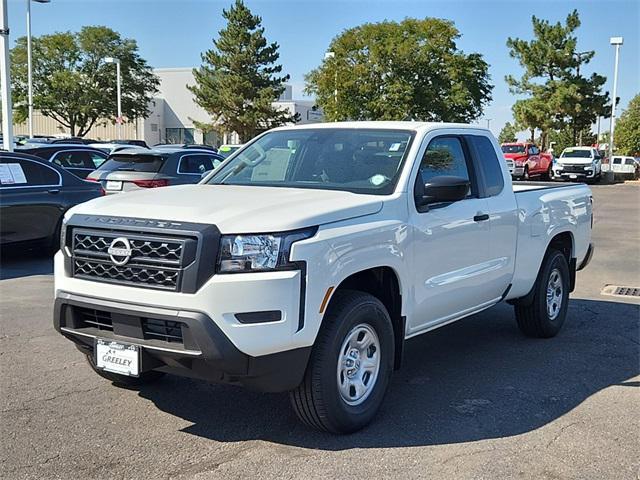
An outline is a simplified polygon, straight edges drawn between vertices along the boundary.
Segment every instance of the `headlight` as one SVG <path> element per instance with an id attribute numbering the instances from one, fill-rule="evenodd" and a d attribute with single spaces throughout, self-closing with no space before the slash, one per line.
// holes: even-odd
<path id="1" fill-rule="evenodd" d="M 588 165 L 590 166 L 586 166 L 585 165 L 584 170 L 591 170 L 595 167 L 592 165 Z"/>
<path id="2" fill-rule="evenodd" d="M 282 270 L 297 268 L 295 264 L 290 263 L 289 257 L 291 245 L 297 241 L 312 237 L 316 233 L 317 228 L 306 229 L 274 234 L 251 234 L 225 235 L 221 237 L 218 264 L 218 273 L 252 272 L 259 271 Z"/>

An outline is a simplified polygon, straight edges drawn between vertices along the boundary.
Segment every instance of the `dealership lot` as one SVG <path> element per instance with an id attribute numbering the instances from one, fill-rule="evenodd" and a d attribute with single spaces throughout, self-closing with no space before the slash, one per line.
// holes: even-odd
<path id="1" fill-rule="evenodd" d="M 599 294 L 606 284 L 640 287 L 640 188 L 638 184 L 594 185 L 596 254 L 590 266 L 579 274 L 565 329 L 553 340 L 532 340 L 519 334 L 510 306 L 501 305 L 465 320 L 409 341 L 403 369 L 396 374 L 380 415 L 370 427 L 352 436 L 337 437 L 306 430 L 294 417 L 285 394 L 256 394 L 242 389 L 171 377 L 137 391 L 115 388 L 92 372 L 76 349 L 53 330 L 51 260 L 23 254 L 3 257 L 0 287 L 0 381 L 3 391 L 1 408 L 0 475 L 7 478 L 315 478 L 635 478 L 638 472 L 640 400 L 639 336 L 640 300 Z"/>

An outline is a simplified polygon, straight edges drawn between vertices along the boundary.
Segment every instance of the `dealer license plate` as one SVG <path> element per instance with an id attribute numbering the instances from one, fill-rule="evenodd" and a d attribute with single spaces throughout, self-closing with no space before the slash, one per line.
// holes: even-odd
<path id="1" fill-rule="evenodd" d="M 111 181 L 107 181 L 106 186 L 106 190 L 121 190 L 122 188 L 122 181 L 115 181 L 109 180 Z"/>
<path id="2" fill-rule="evenodd" d="M 96 339 L 95 350 L 95 363 L 98 368 L 114 373 L 130 376 L 139 376 L 140 356 L 140 348 L 135 345 L 100 339 Z"/>

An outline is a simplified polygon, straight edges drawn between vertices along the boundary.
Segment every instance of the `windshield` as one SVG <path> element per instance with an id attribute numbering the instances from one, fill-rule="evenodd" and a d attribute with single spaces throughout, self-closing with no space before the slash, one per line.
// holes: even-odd
<path id="1" fill-rule="evenodd" d="M 525 153 L 525 146 L 523 145 L 502 145 L 501 148 L 503 153 Z"/>
<path id="2" fill-rule="evenodd" d="M 128 171 L 154 173 L 158 172 L 166 159 L 166 156 L 156 155 L 117 155 L 113 155 L 96 170 L 100 171 Z"/>
<path id="3" fill-rule="evenodd" d="M 410 131 L 396 130 L 325 128 L 273 131 L 260 137 L 236 155 L 206 183 L 217 184 L 311 188 L 348 191 L 358 193 L 385 195 L 392 193 L 414 134 Z"/>
<path id="4" fill-rule="evenodd" d="M 561 158 L 591 158 L 591 150 L 581 150 L 567 149 L 561 154 Z"/>

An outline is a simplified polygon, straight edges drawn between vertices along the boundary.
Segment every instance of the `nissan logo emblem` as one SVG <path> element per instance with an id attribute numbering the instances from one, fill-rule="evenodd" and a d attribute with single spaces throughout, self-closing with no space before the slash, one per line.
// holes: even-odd
<path id="1" fill-rule="evenodd" d="M 131 246 L 129 240 L 123 237 L 118 237 L 113 240 L 110 245 L 107 251 L 109 255 L 112 262 L 116 265 L 121 266 L 126 264 L 129 260 L 131 256 L 132 252 Z"/>

